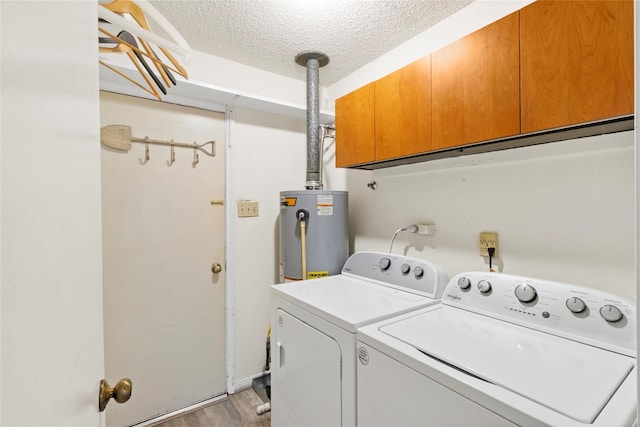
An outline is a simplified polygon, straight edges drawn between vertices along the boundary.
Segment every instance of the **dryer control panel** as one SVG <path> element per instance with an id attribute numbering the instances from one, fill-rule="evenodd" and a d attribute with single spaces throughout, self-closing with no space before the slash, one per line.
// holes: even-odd
<path id="1" fill-rule="evenodd" d="M 380 284 L 413 292 L 433 298 L 440 298 L 448 282 L 448 277 L 441 266 L 431 262 L 420 259 L 387 253 L 361 251 L 354 254 L 347 260 L 342 270 L 343 274 L 375 281 Z"/>
<path id="2" fill-rule="evenodd" d="M 526 277 L 486 272 L 465 272 L 453 277 L 448 284 L 442 297 L 442 303 L 542 331 L 631 356 L 636 356 L 636 308 L 633 303 L 621 297 L 609 293 L 580 286 Z"/>

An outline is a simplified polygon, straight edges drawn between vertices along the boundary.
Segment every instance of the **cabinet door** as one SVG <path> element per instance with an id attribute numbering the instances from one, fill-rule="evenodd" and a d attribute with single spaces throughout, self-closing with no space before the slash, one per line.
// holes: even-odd
<path id="1" fill-rule="evenodd" d="M 521 10 L 522 133 L 576 124 L 633 113 L 634 75 L 633 1 L 538 1 Z"/>
<path id="2" fill-rule="evenodd" d="M 519 24 L 518 11 L 459 40 L 432 54 L 432 103 L 433 149 L 443 149 L 518 134 L 520 130 L 519 79 Z"/>
<path id="3" fill-rule="evenodd" d="M 336 167 L 345 167 L 374 161 L 374 82 L 367 85 L 336 100 Z"/>
<path id="4" fill-rule="evenodd" d="M 375 82 L 375 160 L 384 160 L 429 151 L 431 147 L 431 60 L 429 55 Z"/>

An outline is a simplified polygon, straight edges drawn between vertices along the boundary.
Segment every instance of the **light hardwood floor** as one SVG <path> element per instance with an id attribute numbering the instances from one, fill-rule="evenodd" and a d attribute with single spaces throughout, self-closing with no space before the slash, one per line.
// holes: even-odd
<path id="1" fill-rule="evenodd" d="M 225 400 L 200 409 L 176 418 L 171 419 L 156 425 L 153 427 L 241 427 L 245 426 L 270 427 L 270 412 L 260 415 L 256 415 L 256 408 L 263 403 L 260 397 L 250 388 L 236 393 Z"/>

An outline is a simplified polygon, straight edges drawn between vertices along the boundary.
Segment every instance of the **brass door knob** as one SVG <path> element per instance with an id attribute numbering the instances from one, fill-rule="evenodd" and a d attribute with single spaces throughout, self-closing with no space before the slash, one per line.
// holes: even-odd
<path id="1" fill-rule="evenodd" d="M 128 378 L 120 379 L 112 389 L 104 378 L 101 380 L 99 394 L 99 411 L 102 412 L 105 410 L 107 404 L 112 397 L 119 403 L 127 402 L 131 396 L 132 388 L 132 381 Z"/>
<path id="2" fill-rule="evenodd" d="M 214 263 L 211 269 L 212 273 L 217 274 L 221 272 L 222 270 L 222 266 L 218 263 Z"/>

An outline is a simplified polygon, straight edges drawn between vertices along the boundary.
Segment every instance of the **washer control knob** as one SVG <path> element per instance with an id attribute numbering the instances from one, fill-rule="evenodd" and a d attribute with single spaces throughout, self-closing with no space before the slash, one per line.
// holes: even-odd
<path id="1" fill-rule="evenodd" d="M 534 301 L 536 299 L 537 293 L 534 287 L 530 285 L 526 284 L 521 284 L 516 287 L 515 291 L 515 295 L 520 302 L 526 303 Z"/>
<path id="2" fill-rule="evenodd" d="M 569 310 L 573 313 L 581 313 L 585 311 L 586 310 L 586 306 L 585 302 L 581 299 L 576 297 L 572 297 L 566 300 L 566 305 Z"/>
<path id="3" fill-rule="evenodd" d="M 461 289 L 465 290 L 470 288 L 471 286 L 471 282 L 469 278 L 465 277 L 462 277 L 458 279 L 458 285 Z"/>
<path id="4" fill-rule="evenodd" d="M 600 308 L 600 313 L 603 318 L 608 322 L 614 323 L 619 321 L 624 317 L 620 309 L 613 305 L 605 305 Z"/>
<path id="5" fill-rule="evenodd" d="M 401 272 L 404 274 L 408 274 L 410 270 L 411 269 L 409 264 L 405 263 L 404 262 L 401 266 Z"/>
<path id="6" fill-rule="evenodd" d="M 477 285 L 478 290 L 483 294 L 486 294 L 490 292 L 492 288 L 490 282 L 486 280 L 480 280 Z"/>
<path id="7" fill-rule="evenodd" d="M 416 278 L 420 278 L 423 277 L 424 273 L 424 269 L 422 267 L 418 266 L 417 265 L 414 269 L 414 274 Z"/>
<path id="8" fill-rule="evenodd" d="M 384 271 L 388 270 L 391 264 L 391 260 L 390 259 L 385 257 L 386 258 L 381 258 L 379 262 L 379 266 L 382 271 Z"/>

